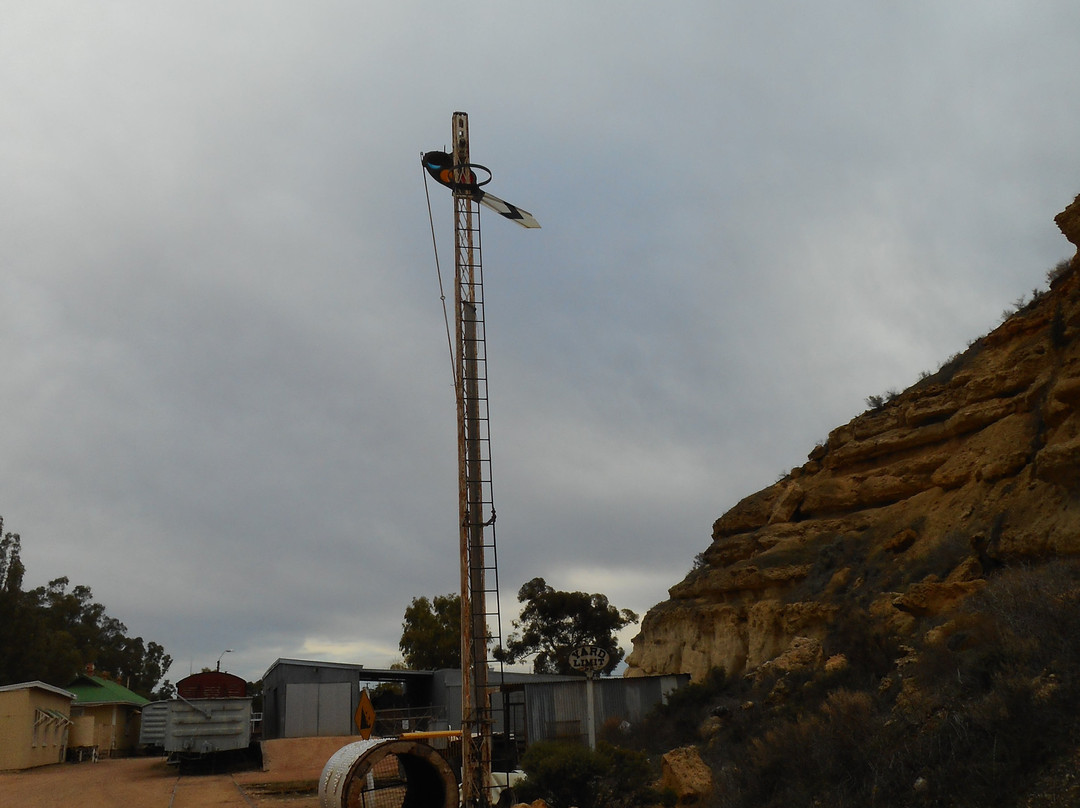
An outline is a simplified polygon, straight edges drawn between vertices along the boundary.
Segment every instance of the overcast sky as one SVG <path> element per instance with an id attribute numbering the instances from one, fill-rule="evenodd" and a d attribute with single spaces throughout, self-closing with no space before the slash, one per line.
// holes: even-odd
<path id="1" fill-rule="evenodd" d="M 488 190 L 534 213 L 543 229 L 527 231 L 488 213 L 482 219 L 499 571 L 507 632 L 518 586 L 537 575 L 556 588 L 606 593 L 616 606 L 644 613 L 687 573 L 721 513 L 803 461 L 816 442 L 866 408 L 865 397 L 907 387 L 998 324 L 1003 309 L 1045 283 L 1046 271 L 1074 252 L 1051 221 L 1080 191 L 1079 6 L 1074 0 L 1021 1 L 572 3 L 222 0 L 149 3 L 6 0 L 0 4 L 0 358 L 4 387 L 0 440 L 0 513 L 22 537 L 27 589 L 66 574 L 137 634 L 173 654 L 172 681 L 213 663 L 255 680 L 280 656 L 388 665 L 397 659 L 402 616 L 412 597 L 457 590 L 456 424 L 451 368 L 419 153 L 449 146 L 452 112 L 469 112 L 473 160 L 495 172 Z M 452 270 L 452 200 L 444 187 L 429 188 L 444 283 Z"/>

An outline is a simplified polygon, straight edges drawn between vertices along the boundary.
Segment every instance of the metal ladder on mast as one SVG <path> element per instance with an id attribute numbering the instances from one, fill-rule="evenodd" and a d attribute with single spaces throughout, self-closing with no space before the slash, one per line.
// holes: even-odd
<path id="1" fill-rule="evenodd" d="M 459 492 L 462 611 L 462 797 L 464 806 L 487 806 L 493 803 L 488 790 L 492 764 L 492 739 L 496 715 L 502 708 L 501 699 L 495 699 L 488 678 L 487 645 L 502 645 L 495 529 L 495 513 L 492 490 L 485 319 L 479 206 L 468 194 L 455 194 L 456 273 L 455 294 L 458 339 L 457 382 L 459 442 Z M 459 165 L 467 164 L 467 118 L 460 126 L 455 118 L 455 133 L 464 137 L 464 156 L 456 155 Z"/>

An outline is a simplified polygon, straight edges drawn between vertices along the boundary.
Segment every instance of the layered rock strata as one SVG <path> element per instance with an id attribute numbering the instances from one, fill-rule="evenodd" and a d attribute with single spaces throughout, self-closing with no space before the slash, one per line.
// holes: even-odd
<path id="1" fill-rule="evenodd" d="M 1078 257 L 1054 272 L 1050 288 L 932 376 L 831 432 L 802 465 L 774 485 L 748 496 L 714 523 L 711 543 L 695 570 L 669 590 L 669 599 L 648 611 L 628 659 L 630 675 L 686 672 L 699 679 L 717 665 L 733 673 L 754 669 L 785 652 L 795 640 L 820 640 L 842 612 L 859 609 L 898 633 L 909 629 L 920 618 L 942 614 L 979 589 L 996 566 L 1080 553 L 1080 280 Z M 1070 242 L 1080 247 L 1080 199 L 1054 219 Z"/>

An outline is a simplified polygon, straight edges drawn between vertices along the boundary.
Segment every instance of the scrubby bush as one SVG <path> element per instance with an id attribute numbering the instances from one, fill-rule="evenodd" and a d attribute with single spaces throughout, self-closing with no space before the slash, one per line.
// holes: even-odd
<path id="1" fill-rule="evenodd" d="M 602 773 L 597 782 L 598 806 L 605 808 L 637 808 L 641 806 L 654 806 L 673 803 L 672 794 L 658 792 L 654 786 L 659 773 L 645 753 L 601 742 L 596 749 L 602 763 Z"/>
<path id="2" fill-rule="evenodd" d="M 664 797 L 651 786 L 658 775 L 645 753 L 600 742 L 595 751 L 578 744 L 555 742 L 539 742 L 529 747 L 522 758 L 521 765 L 528 778 L 514 789 L 518 799 L 528 803 L 540 798 L 555 808 L 635 808 L 660 804 Z"/>
<path id="3" fill-rule="evenodd" d="M 941 805 L 987 808 L 1018 805 L 1042 769 L 1077 744 L 1076 714 L 1080 711 L 1080 640 L 1074 628 L 1080 623 L 1080 562 L 1057 561 L 1039 566 L 1001 569 L 990 577 L 985 588 L 948 619 L 922 622 L 904 646 L 864 609 L 841 611 L 823 642 L 827 654 L 844 653 L 849 665 L 833 672 L 761 673 L 735 680 L 718 672 L 706 682 L 684 689 L 649 718 L 645 726 L 669 747 L 697 742 L 717 784 L 715 808 L 795 808 L 817 806 L 877 806 Z M 708 740 L 696 736 L 700 722 L 726 700 L 735 706 Z"/>
<path id="4" fill-rule="evenodd" d="M 550 741 L 532 744 L 522 756 L 521 766 L 528 777 L 515 788 L 517 798 L 529 803 L 539 797 L 555 808 L 590 808 L 596 803 L 597 791 L 596 782 L 602 773 L 602 762 L 594 751 L 579 745 Z"/>
<path id="5" fill-rule="evenodd" d="M 876 411 L 882 408 L 886 402 L 884 396 L 878 395 L 870 395 L 866 397 L 865 402 L 869 411 Z"/>
<path id="6" fill-rule="evenodd" d="M 1046 277 L 1048 285 L 1051 286 L 1057 281 L 1067 275 L 1072 270 L 1072 259 L 1063 259 L 1056 264 L 1052 269 L 1048 270 Z"/>
<path id="7" fill-rule="evenodd" d="M 708 761 L 718 769 L 726 789 L 717 802 L 725 808 L 753 808 L 843 805 L 901 806 L 923 804 L 980 807 L 1016 805 L 1039 771 L 1061 749 L 1075 748 L 1076 714 L 1080 707 L 1080 642 L 1073 628 L 1080 622 L 1080 565 L 1060 561 L 1038 567 L 1002 570 L 948 622 L 938 626 L 930 641 L 914 642 L 905 665 L 875 687 L 863 683 L 861 677 L 800 679 L 792 675 L 775 683 L 774 693 L 783 686 L 783 699 L 760 713 L 745 743 L 723 755 L 716 751 Z M 829 644 L 853 647 L 859 636 L 873 635 L 870 621 L 848 619 L 835 627 Z M 827 690 L 843 680 L 843 689 Z"/>
<path id="8" fill-rule="evenodd" d="M 817 710 L 802 717 L 780 723 L 765 732 L 750 744 L 745 768 L 748 775 L 743 782 L 742 804 L 758 806 L 863 805 L 869 805 L 876 790 L 879 769 L 887 759 L 881 753 L 880 710 L 870 693 L 838 690 L 828 696 Z"/>
<path id="9" fill-rule="evenodd" d="M 837 685 L 860 688 L 873 687 L 891 671 L 900 652 L 898 639 L 878 620 L 874 619 L 866 609 L 857 606 L 840 610 L 830 624 L 828 634 L 823 643 L 823 649 L 826 656 L 843 655 L 848 664 L 834 678 Z"/>
<path id="10" fill-rule="evenodd" d="M 699 727 L 704 719 L 724 701 L 737 701 L 739 695 L 747 690 L 745 684 L 737 678 L 729 676 L 723 668 L 717 667 L 709 671 L 701 682 L 687 684 L 668 694 L 665 702 L 657 705 L 639 726 L 634 728 L 622 741 L 624 745 L 657 753 L 661 753 L 696 740 Z"/>

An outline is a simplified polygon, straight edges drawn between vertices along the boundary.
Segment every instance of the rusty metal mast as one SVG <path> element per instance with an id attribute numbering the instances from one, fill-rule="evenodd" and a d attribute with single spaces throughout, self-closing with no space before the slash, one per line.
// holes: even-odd
<path id="1" fill-rule="evenodd" d="M 541 227 L 530 213 L 482 189 L 491 178 L 491 171 L 470 161 L 468 118 L 464 112 L 454 112 L 452 120 L 452 152 L 432 151 L 422 154 L 422 163 L 429 176 L 453 191 L 455 243 L 454 336 L 450 341 L 453 361 L 458 433 L 459 539 L 461 600 L 462 732 L 462 804 L 468 808 L 487 808 L 491 803 L 492 737 L 495 724 L 487 657 L 488 643 L 501 646 L 501 628 L 491 475 L 485 324 L 479 210 L 482 205 L 528 229 Z M 479 180 L 475 170 L 487 175 Z"/>
<path id="2" fill-rule="evenodd" d="M 491 493 L 490 456 L 487 410 L 487 387 L 483 287 L 479 217 L 472 191 L 467 114 L 458 111 L 452 116 L 455 224 L 455 327 L 457 342 L 455 383 L 457 406 L 461 584 L 462 736 L 462 804 L 468 808 L 489 806 L 488 787 L 490 781 L 493 722 L 488 677 L 487 645 L 489 637 L 488 576 L 494 578 L 494 614 L 497 623 L 498 598 L 495 560 L 487 561 L 487 549 L 494 555 L 494 538 L 487 540 L 488 528 L 494 528 L 495 515 Z"/>

